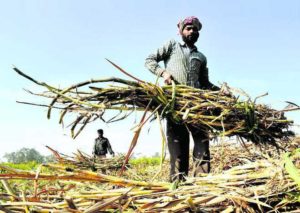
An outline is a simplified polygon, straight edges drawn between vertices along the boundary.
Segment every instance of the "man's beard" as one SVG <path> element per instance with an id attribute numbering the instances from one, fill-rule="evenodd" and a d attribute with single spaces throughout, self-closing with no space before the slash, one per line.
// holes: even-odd
<path id="1" fill-rule="evenodd" d="M 199 37 L 199 34 L 192 34 L 188 36 L 182 36 L 182 38 L 185 43 L 192 44 L 196 43 Z"/>

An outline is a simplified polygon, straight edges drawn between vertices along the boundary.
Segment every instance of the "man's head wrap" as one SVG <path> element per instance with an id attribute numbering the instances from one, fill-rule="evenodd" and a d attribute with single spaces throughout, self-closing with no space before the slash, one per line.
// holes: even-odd
<path id="1" fill-rule="evenodd" d="M 186 25 L 192 25 L 198 29 L 198 31 L 200 31 L 202 27 L 202 25 L 198 18 L 194 16 L 191 16 L 184 19 L 185 20 L 180 20 L 178 24 L 177 25 L 179 29 L 179 31 L 181 34 L 183 30 Z"/>

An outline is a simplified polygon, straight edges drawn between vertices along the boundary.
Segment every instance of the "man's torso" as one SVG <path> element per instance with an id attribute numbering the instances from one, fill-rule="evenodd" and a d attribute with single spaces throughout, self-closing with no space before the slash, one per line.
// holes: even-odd
<path id="1" fill-rule="evenodd" d="M 206 57 L 202 53 L 198 51 L 196 47 L 192 49 L 188 48 L 187 46 L 180 43 L 175 40 L 170 41 L 171 49 L 169 57 L 164 60 L 166 69 L 173 77 L 178 83 L 198 88 L 200 88 L 199 78 L 202 67 L 206 68 Z"/>
<path id="2" fill-rule="evenodd" d="M 107 147 L 108 139 L 104 137 L 103 138 L 99 138 L 99 137 L 95 139 L 95 154 L 98 155 L 103 155 L 107 154 Z"/>

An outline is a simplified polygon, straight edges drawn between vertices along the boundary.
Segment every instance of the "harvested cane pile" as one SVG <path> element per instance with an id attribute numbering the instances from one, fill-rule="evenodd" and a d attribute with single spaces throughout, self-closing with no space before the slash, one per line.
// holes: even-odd
<path id="1" fill-rule="evenodd" d="M 85 170 L 91 169 L 95 171 L 99 171 L 116 170 L 121 169 L 122 166 L 125 159 L 124 155 L 119 155 L 113 158 L 96 158 L 89 155 L 83 152 L 78 150 L 73 156 L 69 156 L 64 154 L 61 154 L 57 151 L 47 146 L 46 146 L 52 153 L 57 163 L 68 165 L 72 165 L 76 167 L 76 168 L 87 169 Z"/>
<path id="2" fill-rule="evenodd" d="M 48 109 L 48 118 L 50 118 L 53 107 L 61 110 L 61 115 L 59 121 L 62 124 L 66 114 L 76 114 L 71 126 L 71 133 L 74 138 L 78 135 L 87 124 L 99 118 L 103 120 L 104 111 L 109 109 L 122 111 L 121 113 L 105 122 L 110 122 L 125 118 L 131 112 L 136 110 L 152 112 L 148 118 L 141 121 L 140 127 L 152 116 L 157 118 L 168 117 L 175 121 L 184 123 L 209 132 L 216 136 L 237 136 L 243 139 L 250 140 L 255 143 L 260 144 L 269 144 L 276 145 L 276 140 L 284 140 L 293 135 L 289 128 L 294 123 L 283 115 L 285 110 L 277 111 L 265 105 L 257 104 L 249 98 L 247 101 L 242 101 L 239 97 L 224 95 L 218 91 L 212 91 L 197 89 L 182 85 L 174 85 L 160 87 L 154 84 L 141 81 L 132 81 L 116 78 L 112 78 L 96 80 L 92 79 L 87 81 L 76 84 L 64 89 L 60 89 L 43 82 L 40 82 L 25 74 L 15 67 L 14 69 L 17 73 L 39 85 L 46 88 L 48 91 L 43 93 L 35 94 L 50 99 L 51 103 L 47 105 Z M 95 85 L 103 82 L 110 83 L 119 83 L 118 85 L 114 85 L 107 88 L 101 88 Z M 120 70 L 125 71 L 118 67 Z"/>
<path id="3" fill-rule="evenodd" d="M 262 156 L 256 161 L 257 152 L 254 156 L 246 155 L 249 160 L 240 161 L 239 165 L 217 174 L 202 175 L 201 177 L 189 178 L 185 183 L 173 184 L 162 182 L 150 182 L 130 180 L 118 177 L 110 176 L 85 170 L 54 164 L 44 165 L 38 168 L 36 172 L 17 170 L 0 165 L 2 172 L 0 176 L 4 191 L 0 195 L 0 210 L 7 212 L 86 212 L 90 213 L 103 212 L 252 212 L 297 212 L 300 208 L 299 198 L 300 194 L 300 149 L 279 156 L 277 152 L 272 153 L 276 158 L 266 158 Z M 226 158 L 236 159 L 235 153 L 239 158 L 240 149 L 236 149 L 236 145 L 227 145 L 223 147 L 228 154 Z M 250 154 L 253 147 L 249 145 Z M 226 164 L 227 160 L 221 163 Z"/>

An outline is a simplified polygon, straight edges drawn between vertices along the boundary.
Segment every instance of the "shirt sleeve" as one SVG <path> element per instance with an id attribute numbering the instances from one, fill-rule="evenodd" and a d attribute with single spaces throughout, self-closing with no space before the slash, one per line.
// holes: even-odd
<path id="1" fill-rule="evenodd" d="M 107 148 L 110 154 L 113 155 L 114 153 L 110 144 L 109 140 L 107 138 Z"/>
<path id="2" fill-rule="evenodd" d="M 151 54 L 146 58 L 145 63 L 145 67 L 150 70 L 150 71 L 156 75 L 161 76 L 165 69 L 161 68 L 161 67 L 159 64 L 160 61 L 164 61 L 168 59 L 170 56 L 175 42 L 174 40 L 170 40 L 161 47 L 157 49 L 155 53 Z"/>
<path id="3" fill-rule="evenodd" d="M 199 80 L 201 87 L 201 89 L 207 89 L 215 91 L 220 90 L 220 88 L 216 86 L 209 81 L 209 71 L 207 65 L 207 60 L 206 57 L 200 68 Z"/>

